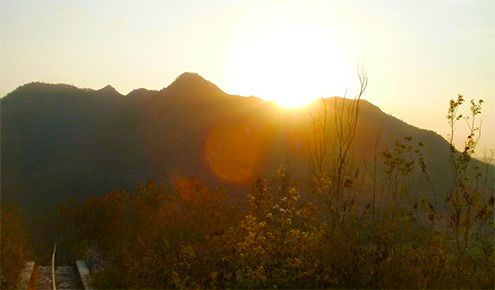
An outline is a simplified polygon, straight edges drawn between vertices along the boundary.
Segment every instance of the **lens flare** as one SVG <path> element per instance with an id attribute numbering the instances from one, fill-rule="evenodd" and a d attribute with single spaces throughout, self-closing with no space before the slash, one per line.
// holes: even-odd
<path id="1" fill-rule="evenodd" d="M 254 123 L 242 121 L 238 122 L 226 122 L 216 126 L 209 133 L 206 139 L 203 152 L 205 161 L 210 170 L 217 176 L 223 180 L 233 184 L 247 184 L 251 182 L 260 175 L 261 170 L 266 159 L 266 153 L 270 135 L 265 128 L 257 127 Z"/>

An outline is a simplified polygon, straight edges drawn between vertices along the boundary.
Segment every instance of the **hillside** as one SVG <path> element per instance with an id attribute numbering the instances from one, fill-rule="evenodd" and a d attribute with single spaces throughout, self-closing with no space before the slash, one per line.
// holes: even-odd
<path id="1" fill-rule="evenodd" d="M 273 105 L 257 98 L 229 95 L 197 74 L 184 73 L 167 87 L 159 91 L 137 89 L 124 96 L 110 86 L 97 90 L 83 89 L 61 84 L 32 83 L 21 86 L 1 99 L 2 143 L 1 149 L 2 201 L 17 202 L 29 211 L 42 210 L 60 201 L 102 194 L 109 191 L 132 188 L 137 182 L 171 180 L 176 177 L 198 177 L 215 186 L 220 186 L 233 192 L 241 193 L 257 178 L 271 175 L 280 165 L 287 165 L 296 177 L 303 178 L 307 171 L 307 140 L 310 117 L 310 111 L 285 112 Z M 416 142 L 424 143 L 424 153 L 433 178 L 440 188 L 445 189 L 449 179 L 445 169 L 448 164 L 448 143 L 434 132 L 417 128 L 386 114 L 369 102 L 363 101 L 354 150 L 356 162 L 364 164 L 371 162 L 378 136 L 377 154 L 393 146 L 395 140 L 409 135 Z"/>

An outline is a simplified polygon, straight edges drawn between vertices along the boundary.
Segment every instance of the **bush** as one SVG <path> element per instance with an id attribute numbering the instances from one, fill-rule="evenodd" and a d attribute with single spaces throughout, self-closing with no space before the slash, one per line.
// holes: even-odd
<path id="1" fill-rule="evenodd" d="M 0 226 L 1 234 L 0 269 L 1 289 L 11 289 L 16 287 L 21 269 L 30 257 L 30 242 L 27 229 L 21 212 L 17 206 L 1 203 L 1 209 Z"/>

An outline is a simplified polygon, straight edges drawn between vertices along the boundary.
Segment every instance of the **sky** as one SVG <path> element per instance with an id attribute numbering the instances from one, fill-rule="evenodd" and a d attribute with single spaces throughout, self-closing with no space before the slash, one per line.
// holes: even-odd
<path id="1" fill-rule="evenodd" d="M 183 72 L 197 72 L 228 93 L 296 103 L 319 97 L 353 95 L 357 87 L 357 67 L 365 68 L 370 83 L 364 97 L 387 113 L 418 127 L 434 130 L 444 137 L 448 132 L 446 113 L 449 99 L 461 93 L 468 99 L 484 99 L 484 120 L 478 155 L 485 149 L 495 148 L 495 13 L 495 0 L 434 0 L 399 1 L 389 0 L 301 1 L 279 0 L 141 1 L 20 1 L 0 0 L 0 97 L 23 84 L 34 81 L 72 84 L 79 87 L 99 89 L 109 84 L 125 95 L 134 88 L 162 89 Z"/>

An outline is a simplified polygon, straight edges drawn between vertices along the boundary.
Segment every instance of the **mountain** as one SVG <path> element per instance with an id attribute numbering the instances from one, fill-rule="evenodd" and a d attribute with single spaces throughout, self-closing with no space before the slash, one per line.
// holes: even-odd
<path id="1" fill-rule="evenodd" d="M 122 96 L 110 85 L 99 90 L 83 89 L 63 84 L 32 83 L 21 86 L 1 99 L 1 159 L 2 201 L 17 202 L 30 212 L 36 212 L 66 199 L 78 199 L 111 191 L 132 188 L 135 184 L 149 180 L 170 181 L 177 177 L 196 177 L 235 193 L 243 192 L 256 178 L 271 175 L 281 165 L 287 165 L 296 176 L 303 177 L 308 172 L 307 143 L 310 115 L 310 111 L 285 112 L 272 104 L 256 98 L 230 95 L 197 74 L 185 72 L 167 87 L 159 91 L 140 88 Z M 434 132 L 417 128 L 388 115 L 367 101 L 362 101 L 360 117 L 353 151 L 358 162 L 371 162 L 377 145 L 376 154 L 394 146 L 394 141 L 408 135 L 416 142 L 424 143 L 423 150 L 434 180 L 443 187 L 448 183 L 448 143 Z"/>

